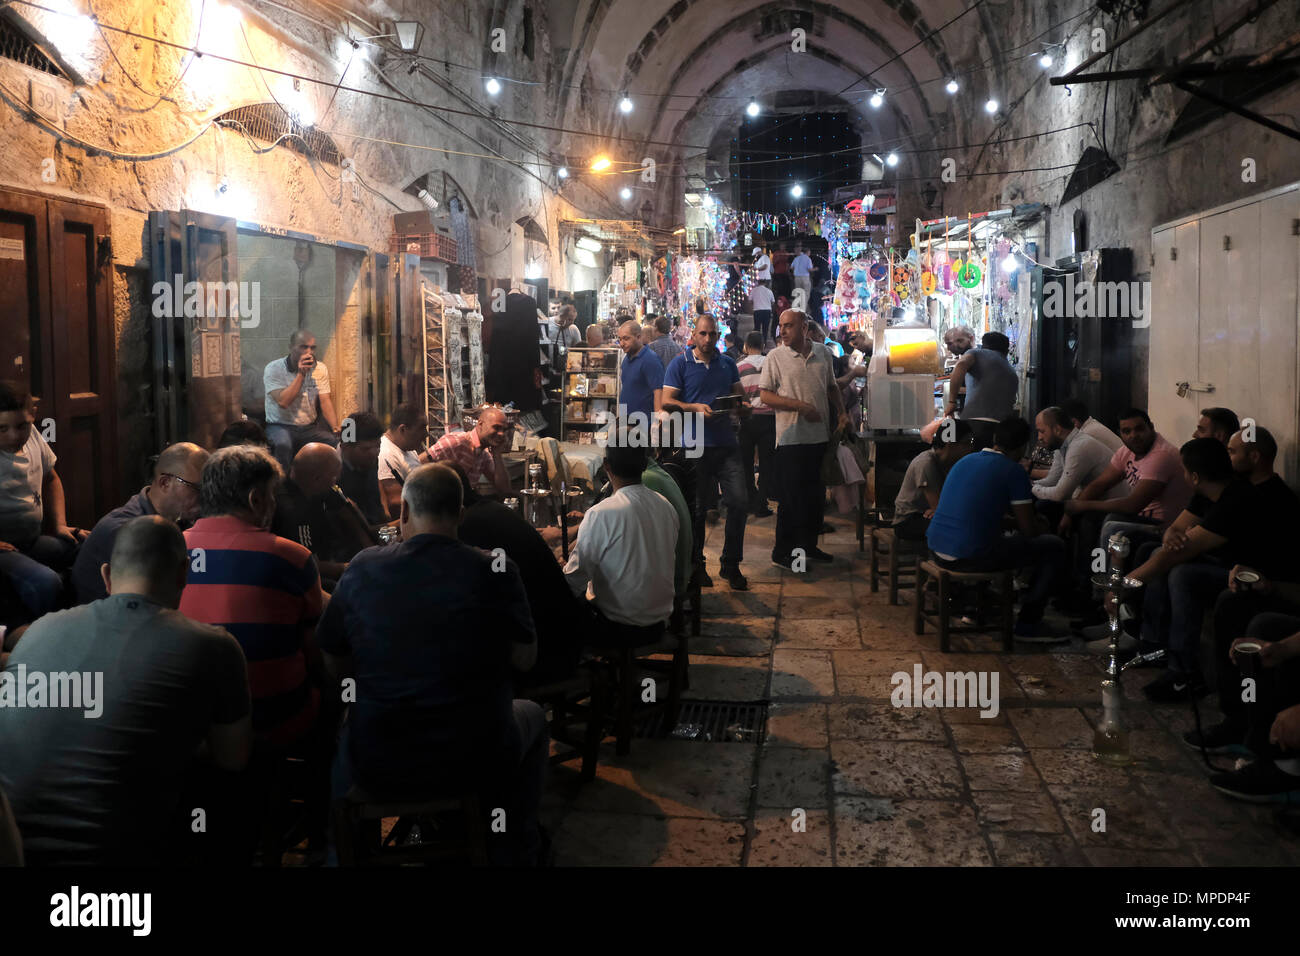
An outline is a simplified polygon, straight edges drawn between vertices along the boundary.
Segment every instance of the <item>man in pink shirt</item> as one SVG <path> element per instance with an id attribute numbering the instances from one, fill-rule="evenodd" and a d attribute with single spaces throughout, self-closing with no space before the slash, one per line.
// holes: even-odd
<path id="1" fill-rule="evenodd" d="M 428 454 L 432 462 L 448 461 L 458 464 L 467 474 L 472 486 L 477 486 L 482 476 L 487 475 L 502 496 L 510 494 L 510 485 L 503 456 L 508 449 L 509 430 L 505 413 L 499 407 L 487 406 L 480 414 L 477 426 L 470 431 L 448 432 L 433 445 Z"/>
<path id="2" fill-rule="evenodd" d="M 1100 544 L 1104 548 L 1111 534 L 1123 532 L 1133 539 L 1143 537 L 1158 541 L 1160 533 L 1184 510 L 1193 493 L 1186 481 L 1178 449 L 1156 432 L 1147 413 L 1139 409 L 1129 409 L 1121 414 L 1119 420 L 1122 447 L 1115 452 L 1108 467 L 1075 498 L 1066 502 L 1067 515 L 1105 515 L 1101 525 Z M 1128 492 L 1124 497 L 1103 499 L 1108 490 L 1122 479 L 1127 484 Z M 1137 549 L 1138 540 L 1132 540 L 1133 552 Z"/>

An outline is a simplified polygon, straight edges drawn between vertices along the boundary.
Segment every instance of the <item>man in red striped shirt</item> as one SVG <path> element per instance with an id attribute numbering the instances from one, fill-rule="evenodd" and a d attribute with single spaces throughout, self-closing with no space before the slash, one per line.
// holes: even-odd
<path id="1" fill-rule="evenodd" d="M 304 738 L 316 720 L 320 695 L 308 677 L 308 656 L 315 654 L 313 632 L 324 605 L 317 564 L 310 550 L 269 532 L 282 471 L 265 449 L 245 444 L 215 451 L 202 470 L 199 519 L 185 535 L 190 557 L 189 578 L 181 599 L 180 612 L 193 620 L 226 628 L 239 642 L 247 660 L 254 732 L 276 747 L 286 747 Z"/>
<path id="2" fill-rule="evenodd" d="M 476 427 L 470 431 L 448 432 L 433 445 L 429 452 L 430 460 L 435 463 L 444 461 L 459 465 L 466 473 L 472 487 L 477 487 L 481 477 L 487 475 L 502 496 L 510 494 L 510 485 L 503 456 L 508 450 L 508 427 L 505 413 L 499 407 L 487 406 L 481 413 Z"/>

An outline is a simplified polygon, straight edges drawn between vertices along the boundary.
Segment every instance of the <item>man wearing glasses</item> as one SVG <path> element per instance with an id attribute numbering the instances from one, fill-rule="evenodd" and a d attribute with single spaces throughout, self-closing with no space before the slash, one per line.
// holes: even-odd
<path id="1" fill-rule="evenodd" d="M 106 597 L 107 593 L 101 574 L 101 566 L 107 564 L 119 530 L 131 519 L 144 515 L 161 515 L 184 528 L 194 521 L 199 511 L 199 485 L 203 468 L 210 454 L 194 443 L 183 442 L 169 446 L 158 458 L 151 483 L 124 504 L 99 520 L 81 547 L 72 570 L 72 582 L 77 604 L 86 604 Z"/>
<path id="2" fill-rule="evenodd" d="M 706 313 L 697 317 L 691 347 L 672 360 L 665 371 L 661 405 L 665 411 L 682 413 L 685 417 L 683 447 L 702 452 L 695 463 L 694 558 L 702 587 L 713 585 L 704 566 L 703 549 L 706 512 L 709 506 L 710 490 L 720 484 L 727 513 L 720 571 L 733 590 L 747 590 L 747 581 L 740 570 L 748 510 L 748 495 L 730 409 L 713 409 L 713 405 L 726 396 L 738 396 L 731 401 L 738 407 L 744 395 L 736 362 L 717 349 L 718 331 L 715 317 Z M 702 435 L 695 432 L 700 419 L 703 423 Z"/>

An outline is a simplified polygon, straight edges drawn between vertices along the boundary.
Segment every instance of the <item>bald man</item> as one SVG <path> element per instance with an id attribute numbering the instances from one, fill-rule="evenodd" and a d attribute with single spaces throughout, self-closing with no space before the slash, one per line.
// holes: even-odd
<path id="1" fill-rule="evenodd" d="M 586 331 L 586 345 L 590 348 L 596 348 L 603 347 L 605 343 L 603 327 L 596 323 L 589 325 Z"/>
<path id="2" fill-rule="evenodd" d="M 432 462 L 453 461 L 465 471 L 472 487 L 477 487 L 483 475 L 489 475 L 498 494 L 503 497 L 510 494 L 510 483 L 505 467 L 503 454 L 509 449 L 509 430 L 504 412 L 496 406 L 488 406 L 480 413 L 477 426 L 470 431 L 448 432 L 428 452 Z"/>
<path id="3" fill-rule="evenodd" d="M 328 593 L 346 569 L 347 563 L 358 548 L 345 555 L 341 548 L 340 529 L 331 510 L 332 490 L 337 483 L 343 463 L 337 450 L 323 443 L 308 443 L 295 455 L 289 476 L 280 486 L 276 495 L 276 507 L 271 526 L 272 533 L 302 545 L 316 556 L 323 587 Z"/>
<path id="4" fill-rule="evenodd" d="M 194 443 L 183 442 L 169 446 L 158 458 L 151 482 L 123 505 L 100 519 L 80 549 L 72 570 L 72 582 L 77 604 L 83 604 L 103 598 L 106 594 L 100 568 L 109 560 L 118 531 L 131 519 L 144 515 L 159 515 L 179 525 L 188 526 L 199 514 L 199 483 L 203 467 L 210 454 Z"/>
<path id="5" fill-rule="evenodd" d="M 272 446 L 274 455 L 285 471 L 289 470 L 294 452 L 312 440 L 337 446 L 341 427 L 332 402 L 328 368 L 316 359 L 317 339 L 312 333 L 302 328 L 293 332 L 289 340 L 290 351 L 285 358 L 272 360 L 265 368 L 263 379 L 265 397 L 266 435 Z"/>
<path id="6" fill-rule="evenodd" d="M 50 614 L 35 622 L 13 652 L 11 666 L 24 666 L 30 674 L 73 669 L 81 679 L 78 706 L 0 708 L 0 789 L 8 793 L 29 865 L 153 866 L 170 861 L 189 826 L 193 806 L 215 807 L 214 793 L 191 794 L 182 802 L 185 776 L 203 742 L 207 758 L 216 769 L 235 773 L 246 766 L 252 743 L 250 694 L 244 654 L 235 639 L 222 628 L 197 623 L 177 611 L 190 563 L 186 543 L 177 525 L 159 514 L 135 517 L 120 527 L 102 577 L 110 596 L 90 604 Z M 212 810 L 206 843 L 227 841 L 223 827 L 229 815 Z"/>
<path id="7" fill-rule="evenodd" d="M 626 321 L 618 328 L 618 342 L 624 353 L 622 363 L 620 380 L 619 405 L 625 407 L 626 411 L 620 410 L 620 417 L 626 417 L 638 412 L 646 416 L 646 428 L 649 424 L 649 417 L 660 408 L 664 374 L 662 362 L 654 352 L 642 344 L 640 325 L 634 321 Z M 637 419 L 629 417 L 629 427 L 634 427 Z"/>

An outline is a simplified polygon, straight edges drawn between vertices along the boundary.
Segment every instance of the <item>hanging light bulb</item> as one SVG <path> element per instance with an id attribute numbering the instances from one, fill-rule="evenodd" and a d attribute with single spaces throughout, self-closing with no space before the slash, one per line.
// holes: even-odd
<path id="1" fill-rule="evenodd" d="M 883 89 L 877 89 L 870 98 L 870 105 L 874 108 L 878 108 L 882 107 L 885 90 Z"/>
<path id="2" fill-rule="evenodd" d="M 611 160 L 606 156 L 602 154 L 593 159 L 590 167 L 591 171 L 597 173 L 603 172 L 609 169 L 611 165 Z"/>
<path id="3" fill-rule="evenodd" d="M 485 83 L 486 92 L 491 96 L 495 97 L 501 92 L 501 83 L 494 77 L 489 77 Z"/>
<path id="4" fill-rule="evenodd" d="M 706 192 L 702 198 L 702 203 L 705 208 L 711 208 L 714 204 L 714 200 L 711 194 Z"/>
<path id="5" fill-rule="evenodd" d="M 899 159 L 898 155 L 896 153 L 890 152 L 886 158 L 887 164 L 891 167 L 897 166 Z"/>
<path id="6" fill-rule="evenodd" d="M 557 174 L 558 178 L 563 179 L 568 178 L 569 174 L 567 168 L 562 166 L 557 170 Z"/>
<path id="7" fill-rule="evenodd" d="M 757 102 L 751 101 L 748 105 L 746 111 L 750 117 L 757 117 L 760 112 L 760 107 Z"/>
<path id="8" fill-rule="evenodd" d="M 628 114 L 633 110 L 634 105 L 630 98 L 625 93 L 620 100 L 618 107 L 621 113 Z"/>
<path id="9" fill-rule="evenodd" d="M 791 189 L 791 195 L 796 198 L 802 197 L 803 193 L 803 188 L 800 184 L 795 184 Z"/>
<path id="10" fill-rule="evenodd" d="M 631 189 L 627 187 L 623 187 L 620 192 L 621 198 L 626 201 L 632 198 L 632 193 Z"/>
<path id="11" fill-rule="evenodd" d="M 1039 59 L 1040 66 L 1045 69 L 1050 69 L 1052 66 L 1054 61 L 1050 52 L 1044 52 Z"/>
<path id="12" fill-rule="evenodd" d="M 946 91 L 950 94 L 956 94 L 959 90 L 959 85 L 955 78 L 953 79 L 949 79 L 946 85 Z"/>
<path id="13" fill-rule="evenodd" d="M 985 111 L 990 114 L 996 113 L 999 107 L 999 102 L 995 99 L 991 98 L 985 102 Z"/>

